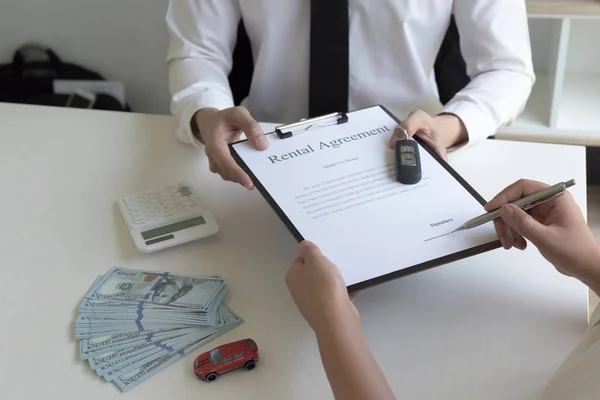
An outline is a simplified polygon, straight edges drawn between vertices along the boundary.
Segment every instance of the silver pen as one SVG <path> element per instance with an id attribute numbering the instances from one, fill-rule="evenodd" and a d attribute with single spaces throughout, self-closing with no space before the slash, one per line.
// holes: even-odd
<path id="1" fill-rule="evenodd" d="M 566 182 L 562 182 L 511 203 L 512 204 L 526 211 L 541 204 L 548 202 L 565 193 L 565 190 L 575 185 L 575 180 L 570 180 Z M 482 225 L 492 221 L 500 217 L 500 209 L 483 214 L 468 221 L 452 232 L 427 240 L 428 241 L 439 237 L 446 236 L 459 231 L 471 229 Z"/>

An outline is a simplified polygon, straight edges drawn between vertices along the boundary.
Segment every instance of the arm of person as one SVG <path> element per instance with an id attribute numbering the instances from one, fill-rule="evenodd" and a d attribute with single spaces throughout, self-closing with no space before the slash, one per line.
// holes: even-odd
<path id="1" fill-rule="evenodd" d="M 469 144 L 494 134 L 498 128 L 513 121 L 523 109 L 530 94 L 535 78 L 533 68 L 525 0 L 462 0 L 454 2 L 453 10 L 460 35 L 460 44 L 462 53 L 467 65 L 467 73 L 473 80 L 444 107 L 443 114 L 454 115 L 460 119 L 466 128 Z M 460 137 L 455 128 L 448 133 L 452 137 Z"/>
<path id="2" fill-rule="evenodd" d="M 167 58 L 169 74 L 169 85 L 172 96 L 171 111 L 180 120 L 178 136 L 182 141 L 195 145 L 199 145 L 194 117 L 200 109 L 214 109 L 219 110 L 233 107 L 234 103 L 228 79 L 232 66 L 232 56 L 237 36 L 237 29 L 241 16 L 238 2 L 234 0 L 170 0 L 166 18 L 170 41 L 170 45 Z"/>
<path id="3" fill-rule="evenodd" d="M 447 149 L 459 144 L 467 142 L 469 137 L 465 126 L 461 119 L 455 115 L 449 114 L 441 114 L 433 117 L 427 113 L 421 110 L 416 110 L 409 115 L 401 124 L 410 138 L 417 135 L 432 149 L 445 160 L 447 159 Z M 396 130 L 388 142 L 388 146 L 394 150 L 395 142 L 399 139 L 403 139 L 404 133 L 400 130 Z"/>
<path id="4" fill-rule="evenodd" d="M 244 107 L 235 107 L 229 83 L 228 76 L 232 68 L 232 56 L 237 37 L 237 30 L 241 15 L 238 0 L 171 0 L 167 11 L 167 24 L 171 40 L 168 58 L 170 88 L 172 95 L 172 112 L 179 120 L 178 136 L 182 141 L 198 146 L 203 143 L 208 158 L 211 172 L 219 174 L 224 180 L 238 183 L 250 190 L 254 188 L 252 180 L 237 164 L 231 156 L 228 144 L 239 139 L 242 132 L 246 134 L 250 142 L 256 149 L 265 150 L 269 145 L 259 124 Z"/>
<path id="5" fill-rule="evenodd" d="M 510 203 L 549 187 L 547 184 L 529 180 L 520 180 L 506 188 L 485 206 L 486 211 L 500 210 L 501 218 L 494 221 L 495 228 L 502 244 L 505 249 L 515 247 L 523 251 L 527 246 L 527 240 L 531 242 L 540 252 L 560 273 L 579 280 L 595 292 L 600 292 L 600 245 L 589 228 L 578 206 L 575 202 L 571 194 L 567 191 L 556 199 L 533 208 L 527 212 Z"/>
<path id="6" fill-rule="evenodd" d="M 348 318 L 337 325 L 319 329 L 317 333 L 317 339 L 324 368 L 336 399 L 362 400 L 373 399 L 395 399 L 384 376 L 366 343 L 357 319 Z"/>
<path id="7" fill-rule="evenodd" d="M 486 205 L 486 210 L 490 211 L 500 208 L 501 218 L 493 222 L 504 248 L 508 249 L 515 247 L 522 250 L 527 247 L 526 239 L 536 246 L 542 255 L 555 266 L 560 273 L 580 280 L 596 293 L 600 293 L 600 246 L 588 226 L 576 203 L 568 192 L 564 195 L 552 201 L 531 209 L 528 213 L 509 203 L 548 187 L 548 185 L 538 182 L 522 180 L 508 187 Z M 574 349 L 555 374 L 544 391 L 543 400 L 554 400 L 573 399 L 590 400 L 597 399 L 600 392 L 600 382 L 597 378 L 600 374 L 600 307 L 597 307 L 591 318 L 587 334 L 580 344 Z"/>
<path id="8" fill-rule="evenodd" d="M 299 247 L 299 255 L 286 275 L 286 281 L 295 302 L 303 316 L 315 332 L 324 368 L 336 399 L 353 400 L 365 400 L 376 399 L 380 400 L 395 399 L 393 393 L 367 345 L 361 330 L 358 312 L 349 298 L 344 281 L 337 267 L 324 257 L 317 246 L 309 242 L 302 242 Z"/>

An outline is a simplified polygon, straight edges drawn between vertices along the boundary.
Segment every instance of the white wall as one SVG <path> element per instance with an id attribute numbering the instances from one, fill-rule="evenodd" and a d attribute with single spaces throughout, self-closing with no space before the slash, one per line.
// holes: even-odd
<path id="1" fill-rule="evenodd" d="M 595 50 L 595 43 L 600 37 L 600 20 L 596 19 L 572 19 L 567 58 L 567 71 L 571 72 L 600 73 L 600 51 Z M 529 20 L 530 31 L 532 42 L 532 49 L 534 64 L 537 71 L 545 72 L 549 64 L 549 56 L 552 48 L 556 46 L 552 28 L 560 25 L 560 20 L 534 18 Z"/>
<path id="2" fill-rule="evenodd" d="M 549 62 L 550 49 L 552 45 L 551 32 L 552 34 L 551 23 L 547 20 L 537 19 L 529 19 L 529 27 L 532 45 L 532 55 L 536 71 L 542 72 L 546 72 Z"/>
<path id="3" fill-rule="evenodd" d="M 600 39 L 600 20 L 595 19 L 591 20 L 576 20 L 572 21 L 570 40 L 569 52 L 567 60 L 567 70 L 575 72 L 591 72 L 600 73 L 600 47 L 598 42 Z"/>
<path id="4" fill-rule="evenodd" d="M 50 46 L 66 61 L 76 63 L 95 70 L 111 80 L 119 80 L 125 84 L 129 101 L 134 111 L 150 113 L 169 113 L 169 98 L 165 60 L 168 42 L 168 36 L 164 21 L 168 0 L 0 0 L 0 63 L 8 62 L 16 48 L 24 42 L 35 40 Z"/>

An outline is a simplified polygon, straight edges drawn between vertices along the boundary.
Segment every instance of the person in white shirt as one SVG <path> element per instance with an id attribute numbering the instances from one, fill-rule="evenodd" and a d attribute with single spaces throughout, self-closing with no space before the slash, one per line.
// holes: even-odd
<path id="1" fill-rule="evenodd" d="M 299 255 L 287 273 L 286 281 L 293 298 L 303 316 L 315 332 L 325 370 L 336 399 L 350 400 L 395 399 L 394 395 L 372 355 L 361 332 L 358 312 L 348 295 L 344 281 L 338 268 L 323 255 L 317 246 L 309 242 L 302 242 L 299 247 Z M 485 206 L 488 211 L 500 208 L 502 217 L 494 222 L 497 233 L 505 249 L 526 249 L 528 239 L 560 273 L 580 280 L 596 293 L 600 293 L 600 246 L 594 237 L 570 193 L 530 210 L 529 214 L 510 203 L 549 186 L 539 182 L 522 180 L 506 188 Z M 600 306 L 592 316 L 587 335 L 581 344 L 576 347 L 549 383 L 543 395 L 542 400 L 600 400 Z"/>
<path id="2" fill-rule="evenodd" d="M 443 157 L 448 147 L 474 142 L 494 134 L 499 127 L 512 121 L 524 107 L 535 79 L 533 72 L 525 0 L 347 0 L 348 48 L 347 107 L 349 111 L 379 104 L 384 105 L 400 118 L 406 118 L 404 125 L 411 137 L 417 133 Z M 253 188 L 252 181 L 232 159 L 227 144 L 238 139 L 243 131 L 258 150 L 265 150 L 269 145 L 258 122 L 290 123 L 308 117 L 311 78 L 310 74 L 311 34 L 312 7 L 324 4 L 306 0 L 169 0 L 167 23 L 171 41 L 168 57 L 172 110 L 180 120 L 179 139 L 195 145 L 204 144 L 212 171 L 249 189 Z M 443 106 L 435 83 L 434 63 L 453 14 L 460 34 L 460 44 L 471 82 Z M 242 107 L 235 107 L 228 80 L 239 20 L 243 20 L 251 42 L 255 68 L 250 92 Z M 315 97 L 327 93 L 311 93 Z"/>

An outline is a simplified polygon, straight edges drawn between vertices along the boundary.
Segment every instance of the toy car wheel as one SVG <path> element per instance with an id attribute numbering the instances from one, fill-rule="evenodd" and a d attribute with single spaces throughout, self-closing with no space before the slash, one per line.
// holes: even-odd
<path id="1" fill-rule="evenodd" d="M 210 383 L 215 381 L 216 380 L 217 380 L 218 375 L 215 373 L 210 373 L 210 374 L 206 376 L 206 381 Z"/>
<path id="2" fill-rule="evenodd" d="M 256 366 L 256 362 L 254 361 L 249 361 L 245 364 L 245 368 L 248 372 L 249 371 L 253 370 Z"/>

